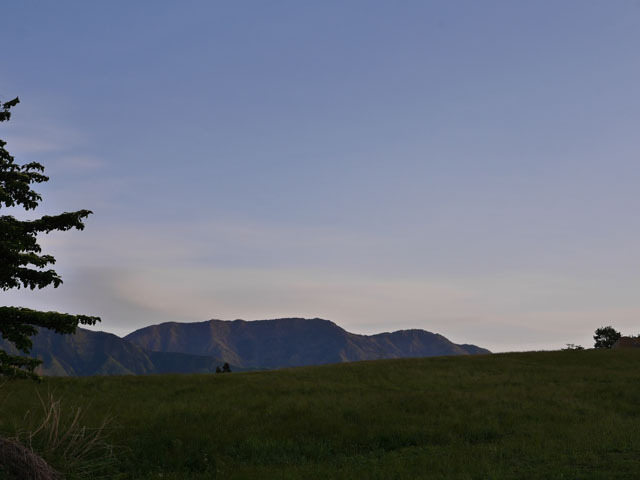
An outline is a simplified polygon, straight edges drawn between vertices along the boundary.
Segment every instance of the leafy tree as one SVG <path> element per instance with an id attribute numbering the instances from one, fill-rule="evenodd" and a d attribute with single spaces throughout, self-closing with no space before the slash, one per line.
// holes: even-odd
<path id="1" fill-rule="evenodd" d="M 75 228 L 81 231 L 84 227 L 83 220 L 93 212 L 87 210 L 74 211 L 52 216 L 43 216 L 34 220 L 19 220 L 11 215 L 0 215 L 0 289 L 25 288 L 40 289 L 53 284 L 56 289 L 63 281 L 54 270 L 47 267 L 55 263 L 55 257 L 42 253 L 36 235 L 53 231 L 64 231 Z M 20 307 L 0 306 L 0 336 L 13 344 L 20 352 L 29 353 L 32 346 L 31 337 L 38 332 L 38 327 L 48 328 L 58 333 L 69 334 L 74 332 L 79 324 L 93 325 L 101 319 L 93 316 L 64 314 L 56 312 L 43 312 Z M 5 148 L 6 142 L 0 139 L 0 208 L 21 207 L 26 210 L 35 210 L 42 198 L 30 185 L 46 182 L 50 179 L 43 174 L 44 168 L 41 164 L 33 162 L 22 165 L 15 163 L 14 159 Z M 38 378 L 33 371 L 42 361 L 24 356 L 12 355 L 0 349 L 0 376 Z M 9 121 L 11 114 L 10 109 L 19 103 L 19 98 L 0 105 L 0 122 Z"/>
<path id="2" fill-rule="evenodd" d="M 225 373 L 230 373 L 231 371 L 229 363 L 227 363 L 225 362 L 222 368 L 222 372 Z"/>
<path id="3" fill-rule="evenodd" d="M 611 348 L 616 341 L 621 337 L 621 333 L 617 331 L 611 326 L 607 326 L 596 329 L 594 337 L 595 343 L 595 348 Z"/>

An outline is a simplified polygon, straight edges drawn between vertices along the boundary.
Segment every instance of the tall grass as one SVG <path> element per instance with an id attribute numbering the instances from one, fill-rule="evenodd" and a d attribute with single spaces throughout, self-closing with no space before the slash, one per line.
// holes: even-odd
<path id="1" fill-rule="evenodd" d="M 109 430 L 109 441 L 127 447 L 127 453 L 120 456 L 118 470 L 131 479 L 272 479 L 349 479 L 353 478 L 404 479 L 422 478 L 435 479 L 591 479 L 640 478 L 640 351 L 569 351 L 381 361 L 226 375 L 178 375 L 47 379 L 38 389 L 52 389 L 77 402 L 93 402 L 85 417 L 87 424 L 99 426 L 105 414 L 111 414 L 118 428 Z M 0 405 L 0 430 L 17 421 L 37 401 L 32 385 L 22 382 L 11 385 L 12 395 Z"/>
<path id="2" fill-rule="evenodd" d="M 16 426 L 13 436 L 4 440 L 7 451 L 15 450 L 25 457 L 22 463 L 28 471 L 30 464 L 34 473 L 29 474 L 36 478 L 66 478 L 71 480 L 110 478 L 118 461 L 113 447 L 107 440 L 107 430 L 110 420 L 106 416 L 96 427 L 87 427 L 84 422 L 85 412 L 81 406 L 71 407 L 49 392 L 45 396 L 35 389 L 34 396 L 39 400 L 39 405 L 26 411 L 21 420 Z M 23 472 L 18 478 L 27 478 L 27 474 Z"/>

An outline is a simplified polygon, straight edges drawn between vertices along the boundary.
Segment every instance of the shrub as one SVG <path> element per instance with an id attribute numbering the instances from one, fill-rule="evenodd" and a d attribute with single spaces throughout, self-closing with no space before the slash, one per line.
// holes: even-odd
<path id="1" fill-rule="evenodd" d="M 22 445 L 22 451 L 27 457 L 27 463 L 31 462 L 41 470 L 45 470 L 38 464 L 43 458 L 56 469 L 49 467 L 52 472 L 58 471 L 68 479 L 84 479 L 113 478 L 112 472 L 117 462 L 114 447 L 107 442 L 106 436 L 109 419 L 105 419 L 98 427 L 92 428 L 83 425 L 84 413 L 81 407 L 71 408 L 65 411 L 60 400 L 50 394 L 44 399 L 39 396 L 42 409 L 41 414 L 27 413 L 25 420 L 29 427 L 17 432 L 14 438 L 5 440 L 8 452 L 12 447 L 18 449 L 17 445 Z M 60 478 L 57 476 L 43 476 L 34 478 Z M 26 475 L 20 478 L 33 478 Z"/>
<path id="2" fill-rule="evenodd" d="M 595 343 L 595 348 L 611 348 L 616 341 L 620 338 L 621 334 L 617 331 L 611 326 L 607 326 L 596 329 L 594 337 Z"/>

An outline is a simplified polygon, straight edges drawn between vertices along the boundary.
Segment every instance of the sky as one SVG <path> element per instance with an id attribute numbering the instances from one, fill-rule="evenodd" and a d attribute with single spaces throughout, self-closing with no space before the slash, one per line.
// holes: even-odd
<path id="1" fill-rule="evenodd" d="M 497 351 L 559 349 L 569 342 L 591 347 L 594 329 L 609 324 L 626 334 L 640 334 L 640 196 L 637 189 L 640 178 L 640 2 L 631 0 L 451 1 L 262 1 L 46 2 L 5 2 L 0 40 L 0 101 L 21 97 L 10 122 L 0 124 L 0 135 L 18 163 L 41 162 L 52 180 L 36 188 L 44 197 L 35 215 L 92 209 L 84 231 L 58 232 L 40 238 L 45 252 L 54 255 L 65 284 L 37 291 L 2 291 L 2 304 L 101 316 L 98 329 L 122 335 L 151 324 L 215 319 L 326 318 L 352 332 L 366 334 L 414 328 L 440 333 L 456 343 L 472 343 Z M 10 212 L 20 218 L 32 218 L 34 213 Z"/>

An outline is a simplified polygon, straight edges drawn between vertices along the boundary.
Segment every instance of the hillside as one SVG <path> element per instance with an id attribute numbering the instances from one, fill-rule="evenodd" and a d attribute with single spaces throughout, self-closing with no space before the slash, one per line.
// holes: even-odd
<path id="1" fill-rule="evenodd" d="M 331 321 L 319 319 L 284 318 L 272 320 L 249 321 L 239 320 L 231 321 L 213 320 L 195 323 L 180 323 L 172 322 L 146 327 L 127 335 L 125 339 L 147 350 L 212 356 L 246 368 L 276 368 L 381 359 L 491 353 L 485 349 L 471 345 L 457 345 L 440 335 L 422 330 L 405 330 L 368 336 L 348 332 Z"/>
<path id="2" fill-rule="evenodd" d="M 432 479 L 436 480 L 465 479 L 570 479 L 591 480 L 640 478 L 639 404 L 640 400 L 640 350 L 589 350 L 585 351 L 519 353 L 373 361 L 225 375 L 181 375 L 63 378 L 46 378 L 41 385 L 26 381 L 6 383 L 0 390 L 0 434 L 10 436 L 25 423 L 26 413 L 40 411 L 38 396 L 53 392 L 69 406 L 85 406 L 82 422 L 89 427 L 99 425 L 105 417 L 113 417 L 108 440 L 119 447 L 115 469 L 104 477 L 143 480 L 280 479 Z"/>

